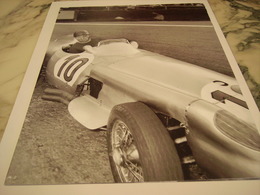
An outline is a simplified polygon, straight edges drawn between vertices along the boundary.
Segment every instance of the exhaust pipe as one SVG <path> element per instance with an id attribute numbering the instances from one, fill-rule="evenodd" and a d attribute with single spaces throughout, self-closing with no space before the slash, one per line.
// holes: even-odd
<path id="1" fill-rule="evenodd" d="M 45 95 L 42 96 L 42 99 L 46 100 L 59 102 L 64 104 L 68 105 L 73 98 L 74 100 L 74 95 L 73 95 L 68 92 L 58 89 L 57 89 L 48 88 L 44 90 Z"/>

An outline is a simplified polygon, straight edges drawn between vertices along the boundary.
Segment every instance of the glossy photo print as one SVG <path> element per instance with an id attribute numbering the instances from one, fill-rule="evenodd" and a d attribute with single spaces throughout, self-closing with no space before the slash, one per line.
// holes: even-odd
<path id="1" fill-rule="evenodd" d="M 38 72 L 31 84 L 32 92 L 29 97 L 17 143 L 4 178 L 4 186 L 9 188 L 19 186 L 52 186 L 68 184 L 101 184 L 130 183 L 135 186 L 139 183 L 145 184 L 163 182 L 170 185 L 189 181 L 189 183 L 208 183 L 216 181 L 258 180 L 260 176 L 260 136 L 251 109 L 251 105 L 244 94 L 245 82 L 238 81 L 235 70 L 239 70 L 227 54 L 225 49 L 226 45 L 215 30 L 219 28 L 212 19 L 211 13 L 204 3 L 183 3 L 156 4 L 88 5 L 57 3 L 51 10 L 38 43 L 37 61 L 35 66 Z"/>

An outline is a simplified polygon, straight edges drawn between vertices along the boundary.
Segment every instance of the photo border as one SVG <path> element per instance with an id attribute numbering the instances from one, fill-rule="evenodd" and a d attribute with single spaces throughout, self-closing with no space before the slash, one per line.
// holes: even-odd
<path id="1" fill-rule="evenodd" d="M 243 93 L 255 122 L 259 131 L 259 111 L 249 89 L 237 63 L 210 7 L 207 1 L 203 0 L 191 0 L 187 1 L 179 0 L 171 0 L 167 1 L 163 0 L 156 0 L 140 1 L 132 0 L 130 1 L 78 1 L 54 2 L 51 6 L 31 59 L 11 114 L 4 134 L 0 146 L 0 193 L 5 195 L 12 194 L 26 194 L 37 193 L 37 195 L 50 194 L 84 194 L 88 193 L 97 194 L 154 194 L 170 194 L 174 193 L 183 194 L 193 193 L 212 194 L 259 194 L 259 180 L 216 181 L 174 182 L 145 183 L 133 184 L 82 184 L 50 185 L 13 185 L 7 186 L 4 184 L 6 177 L 20 134 L 27 111 L 42 64 L 56 21 L 60 7 L 107 6 L 123 5 L 154 4 L 189 3 L 203 3 L 207 11 L 224 51 Z"/>

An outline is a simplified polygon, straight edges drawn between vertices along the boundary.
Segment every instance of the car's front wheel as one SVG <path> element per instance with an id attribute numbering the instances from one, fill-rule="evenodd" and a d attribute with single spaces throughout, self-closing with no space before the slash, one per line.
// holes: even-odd
<path id="1" fill-rule="evenodd" d="M 133 103 L 127 103 L 115 106 L 112 110 L 108 124 L 108 142 L 109 158 L 113 175 L 116 182 L 132 182 L 155 181 L 164 181 L 183 180 L 183 175 L 180 161 L 174 144 L 167 131 L 159 119 L 153 111 L 143 103 L 137 102 Z"/>

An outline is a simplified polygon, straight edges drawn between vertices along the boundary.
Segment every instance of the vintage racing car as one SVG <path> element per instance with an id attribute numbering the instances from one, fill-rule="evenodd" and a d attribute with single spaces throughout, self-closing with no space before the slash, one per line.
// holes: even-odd
<path id="1" fill-rule="evenodd" d="M 194 65 L 144 50 L 138 48 L 138 44 L 124 39 L 110 39 L 101 41 L 96 47 L 85 46 L 85 52 L 74 54 L 68 53 L 62 50 L 62 44 L 58 42 L 53 43 L 46 54 L 47 60 L 46 74 L 47 80 L 54 88 L 46 89 L 43 99 L 52 100 L 58 100 L 67 104 L 69 112 L 76 120 L 89 129 L 93 130 L 101 128 L 106 128 L 108 132 L 108 149 L 111 168 L 116 182 L 165 181 L 175 180 L 180 181 L 186 178 L 184 169 L 185 165 L 195 161 L 202 168 L 215 178 L 256 178 L 260 176 L 260 136 L 251 119 L 247 105 L 235 79 L 231 77 Z M 192 151 L 188 154 L 182 152 L 182 148 L 185 143 Z"/>

